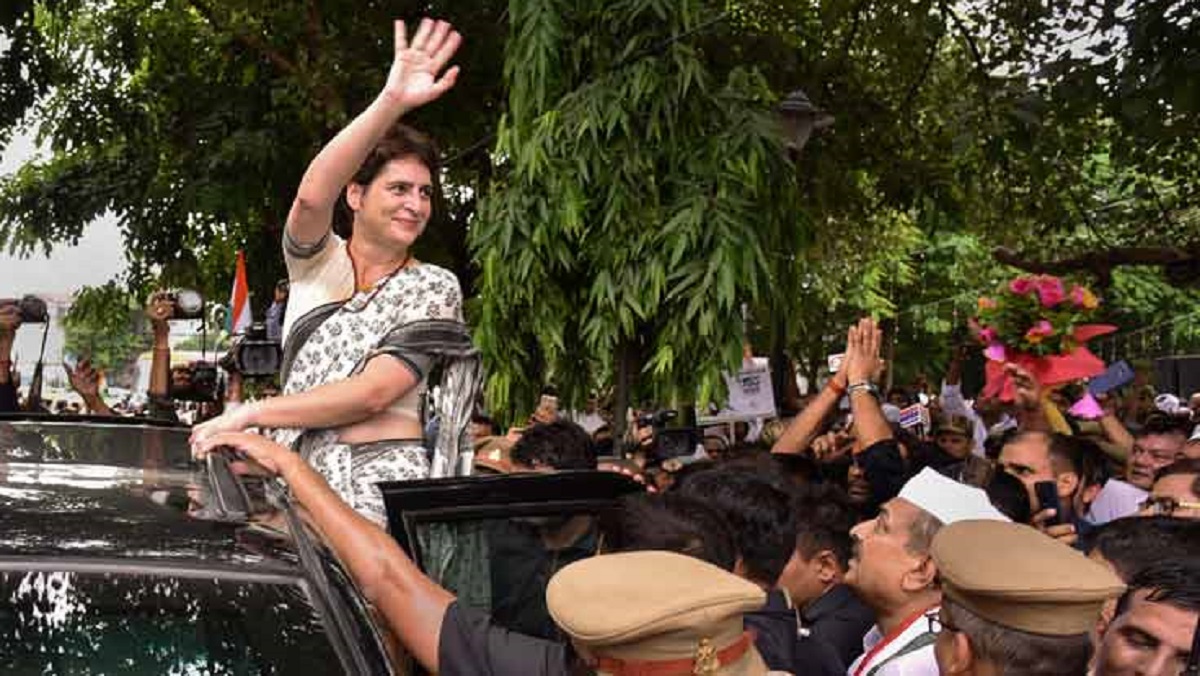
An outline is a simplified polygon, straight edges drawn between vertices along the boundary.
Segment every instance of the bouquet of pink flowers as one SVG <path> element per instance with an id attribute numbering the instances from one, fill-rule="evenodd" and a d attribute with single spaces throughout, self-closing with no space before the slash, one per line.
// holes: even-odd
<path id="1" fill-rule="evenodd" d="M 1047 275 L 1016 277 L 992 297 L 983 297 L 978 300 L 978 316 L 972 321 L 988 359 L 985 396 L 999 396 L 1003 400 L 1012 400 L 1012 386 L 1004 374 L 1003 363 L 1013 362 L 1029 370 L 1043 385 L 1050 386 L 1097 375 L 1105 370 L 1103 362 L 1085 348 L 1085 342 L 1091 338 L 1114 331 L 1115 327 L 1088 323 L 1096 314 L 1100 304 L 1096 295 L 1084 286 L 1073 284 L 1069 290 L 1061 278 Z"/>

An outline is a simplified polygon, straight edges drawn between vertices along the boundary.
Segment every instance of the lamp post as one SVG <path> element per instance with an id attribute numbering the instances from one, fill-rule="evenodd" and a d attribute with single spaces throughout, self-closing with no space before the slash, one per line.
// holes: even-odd
<path id="1" fill-rule="evenodd" d="M 826 128 L 833 124 L 835 118 L 826 111 L 815 106 L 803 90 L 798 89 L 791 92 L 779 105 L 777 109 L 783 125 L 787 149 L 794 158 L 799 156 L 814 131 Z"/>
<path id="2" fill-rule="evenodd" d="M 834 117 L 826 111 L 815 106 L 803 90 L 797 89 L 787 95 L 777 108 L 787 152 L 793 162 L 797 161 L 814 132 L 833 125 Z M 787 342 L 787 328 L 784 318 L 789 315 L 783 307 L 772 313 L 772 347 L 770 356 L 772 385 L 777 395 L 777 406 L 785 401 L 795 382 L 795 374 L 785 349 Z"/>

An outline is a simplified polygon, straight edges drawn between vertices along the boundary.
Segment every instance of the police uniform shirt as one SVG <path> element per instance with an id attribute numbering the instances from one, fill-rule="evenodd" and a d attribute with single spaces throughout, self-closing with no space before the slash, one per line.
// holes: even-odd
<path id="1" fill-rule="evenodd" d="M 536 638 L 510 631 L 494 624 L 488 614 L 464 605 L 456 600 L 447 609 L 440 632 L 438 653 L 440 674 L 444 676 L 565 676 L 569 675 L 574 653 L 569 644 Z"/>

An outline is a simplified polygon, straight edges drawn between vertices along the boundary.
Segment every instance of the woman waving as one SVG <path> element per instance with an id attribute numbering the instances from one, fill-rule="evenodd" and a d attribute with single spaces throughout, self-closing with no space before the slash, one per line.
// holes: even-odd
<path id="1" fill-rule="evenodd" d="M 462 40 L 448 23 L 424 19 L 410 41 L 403 22 L 395 23 L 395 55 L 385 86 L 375 100 L 316 156 L 303 176 L 286 225 L 283 248 L 289 273 L 290 295 L 284 326 L 283 396 L 244 406 L 194 429 L 194 443 L 214 434 L 254 427 L 267 428 L 274 439 L 297 450 L 357 510 L 380 524 L 384 521 L 382 499 L 375 482 L 457 474 L 469 465 L 469 453 L 459 454 L 479 377 L 478 358 L 462 320 L 461 288 L 452 272 L 414 259 L 410 250 L 431 217 L 438 154 L 429 138 L 398 122 L 405 114 L 440 97 L 454 85 L 459 69 L 446 67 Z M 427 450 L 423 438 L 423 404 L 431 369 L 440 363 L 442 376 L 437 404 L 439 431 L 435 449 Z M 333 221 L 344 195 L 346 238 L 332 232 Z"/>

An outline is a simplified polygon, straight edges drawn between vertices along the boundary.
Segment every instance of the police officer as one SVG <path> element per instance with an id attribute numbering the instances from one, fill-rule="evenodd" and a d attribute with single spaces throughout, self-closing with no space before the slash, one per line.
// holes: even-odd
<path id="1" fill-rule="evenodd" d="M 943 594 L 942 608 L 929 616 L 931 631 L 937 634 L 935 654 L 941 675 L 1021 674 L 1025 676 L 1085 675 L 1091 650 L 1089 631 L 1095 627 L 1105 600 L 1119 596 L 1125 585 L 1106 567 L 1028 526 L 998 521 L 967 520 L 945 526 L 934 538 L 931 554 L 937 566 Z"/>

